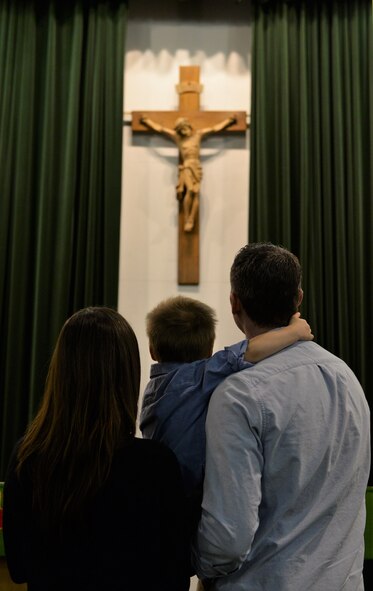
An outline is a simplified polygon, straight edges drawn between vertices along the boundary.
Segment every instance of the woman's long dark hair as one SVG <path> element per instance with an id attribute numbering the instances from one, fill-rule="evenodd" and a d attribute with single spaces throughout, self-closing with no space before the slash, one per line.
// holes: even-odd
<path id="1" fill-rule="evenodd" d="M 47 527 L 75 519 L 85 502 L 93 497 L 108 477 L 115 451 L 136 434 L 135 430 L 140 381 L 140 361 L 137 339 L 130 325 L 121 315 L 112 309 L 101 307 L 92 307 L 81 310 L 68 319 L 61 331 L 51 360 L 43 398 L 39 411 L 27 430 L 18 450 L 17 459 L 17 472 L 21 477 L 24 472 L 32 479 L 33 505 L 40 512 Z"/>

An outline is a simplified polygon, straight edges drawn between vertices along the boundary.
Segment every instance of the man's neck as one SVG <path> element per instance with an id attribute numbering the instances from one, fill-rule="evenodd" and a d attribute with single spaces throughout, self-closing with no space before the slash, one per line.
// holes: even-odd
<path id="1" fill-rule="evenodd" d="M 259 326 L 252 321 L 251 319 L 247 318 L 246 319 L 244 329 L 244 331 L 246 338 L 250 340 L 250 339 L 255 337 L 261 334 L 268 332 L 274 328 L 270 326 L 266 327 Z"/>

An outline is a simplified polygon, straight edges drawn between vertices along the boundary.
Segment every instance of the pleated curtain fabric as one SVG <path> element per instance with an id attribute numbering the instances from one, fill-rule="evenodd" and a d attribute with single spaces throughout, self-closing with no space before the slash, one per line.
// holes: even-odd
<path id="1" fill-rule="evenodd" d="M 4 476 L 11 449 L 39 405 L 50 357 L 62 323 L 77 309 L 90 305 L 117 306 L 121 183 L 124 46 L 127 10 L 125 2 L 81 1 L 0 1 L 0 337 L 0 481 Z"/>
<path id="2" fill-rule="evenodd" d="M 351 1 L 319 1 L 309 2 L 256 2 L 253 20 L 253 58 L 249 241 L 269 241 L 286 246 L 299 256 L 303 267 L 303 286 L 305 294 L 302 313 L 311 323 L 317 342 L 344 359 L 356 373 L 364 388 L 369 402 L 373 403 L 373 171 L 373 72 L 372 5 L 371 0 Z"/>

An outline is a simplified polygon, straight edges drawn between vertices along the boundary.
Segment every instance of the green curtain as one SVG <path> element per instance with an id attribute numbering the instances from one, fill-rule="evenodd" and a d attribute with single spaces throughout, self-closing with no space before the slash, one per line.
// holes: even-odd
<path id="1" fill-rule="evenodd" d="M 253 29 L 253 55 L 250 204 L 249 236 L 251 241 L 269 241 L 285 245 L 299 256 L 303 267 L 303 284 L 305 295 L 302 313 L 311 323 L 317 342 L 345 360 L 355 372 L 363 385 L 369 403 L 373 403 L 373 180 L 373 96 L 372 0 L 360 1 L 256 2 Z"/>
<path id="2" fill-rule="evenodd" d="M 88 305 L 106 305 L 115 307 L 117 303 L 121 176 L 124 46 L 126 15 L 125 2 L 79 1 L 46 1 L 0 1 L 0 342 L 0 480 L 4 474 L 11 450 L 38 406 L 51 353 L 62 324 L 71 313 Z"/>

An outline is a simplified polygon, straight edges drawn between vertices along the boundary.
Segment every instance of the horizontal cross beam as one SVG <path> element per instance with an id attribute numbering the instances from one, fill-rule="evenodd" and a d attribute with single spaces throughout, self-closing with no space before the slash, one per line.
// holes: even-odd
<path id="1" fill-rule="evenodd" d="M 232 124 L 228 129 L 224 130 L 220 133 L 228 134 L 236 132 L 245 132 L 247 128 L 246 117 L 246 112 L 242 111 L 181 111 L 132 111 L 132 131 L 148 133 L 153 131 L 140 122 L 141 118 L 145 116 L 153 120 L 163 126 L 173 129 L 176 119 L 183 117 L 188 118 L 194 129 L 201 129 L 211 127 L 226 118 L 231 117 L 233 113 L 237 119 L 236 123 Z"/>

